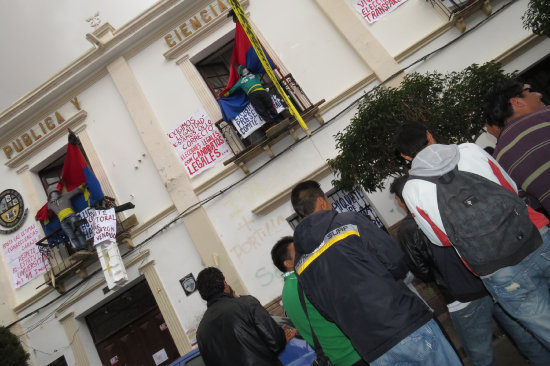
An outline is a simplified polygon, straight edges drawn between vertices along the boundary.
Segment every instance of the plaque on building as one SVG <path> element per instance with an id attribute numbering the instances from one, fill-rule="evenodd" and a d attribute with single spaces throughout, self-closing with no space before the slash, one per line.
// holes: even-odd
<path id="1" fill-rule="evenodd" d="M 21 195 L 15 190 L 9 189 L 0 193 L 0 233 L 4 234 L 8 234 L 20 228 L 24 222 L 27 215 L 28 209 L 24 208 L 24 203 Z M 7 228 L 5 230 L 1 228 Z"/>

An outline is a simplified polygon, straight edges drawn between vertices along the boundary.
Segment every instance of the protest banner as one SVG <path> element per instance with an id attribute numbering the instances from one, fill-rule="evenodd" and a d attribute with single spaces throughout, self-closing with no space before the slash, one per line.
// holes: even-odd
<path id="1" fill-rule="evenodd" d="M 189 176 L 193 177 L 213 166 L 222 159 L 229 153 L 229 147 L 205 111 L 202 109 L 195 113 L 175 128 L 167 133 L 168 138 L 173 148 L 175 149 Z"/>
<path id="2" fill-rule="evenodd" d="M 378 20 L 382 17 L 388 14 L 406 1 L 407 0 L 354 0 L 353 3 L 355 9 L 366 19 L 368 23 L 373 23 Z"/>
<path id="3" fill-rule="evenodd" d="M 95 210 L 94 215 L 93 225 L 94 237 L 94 246 L 107 242 L 116 242 L 116 217 L 115 212 L 113 208 L 106 210 Z"/>
<path id="4" fill-rule="evenodd" d="M 265 122 L 257 113 L 250 103 L 246 108 L 238 115 L 232 120 L 233 125 L 238 132 L 242 138 L 245 138 L 265 124 Z M 271 96 L 274 106 L 278 113 L 279 113 L 285 109 L 283 105 L 279 99 L 276 96 L 272 95 Z"/>
<path id="5" fill-rule="evenodd" d="M 35 243 L 39 241 L 41 237 L 39 230 L 36 224 L 32 224 L 15 235 L 3 245 L 4 256 L 6 261 L 9 265 L 11 275 L 14 286 L 18 288 L 50 269 L 49 264 L 47 260 L 39 250 Z"/>

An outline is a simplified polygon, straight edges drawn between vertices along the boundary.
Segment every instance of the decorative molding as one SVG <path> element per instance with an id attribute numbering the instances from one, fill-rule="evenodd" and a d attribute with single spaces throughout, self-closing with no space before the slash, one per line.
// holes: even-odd
<path id="1" fill-rule="evenodd" d="M 43 298 L 49 294 L 54 291 L 54 288 L 48 286 L 44 288 L 26 300 L 17 305 L 13 308 L 13 311 L 18 314 L 19 313 L 26 309 L 30 306 Z"/>
<path id="2" fill-rule="evenodd" d="M 226 10 L 225 10 L 214 19 L 203 25 L 199 29 L 194 31 L 192 35 L 182 40 L 163 54 L 164 57 L 169 60 L 177 59 L 191 47 L 205 38 L 217 30 L 220 25 L 230 21 L 233 21 L 226 16 L 230 7 Z M 180 23 L 187 20 L 197 13 L 207 5 L 213 2 L 211 1 L 201 1 L 200 5 L 198 5 L 191 9 L 180 17 L 179 16 Z M 241 4 L 245 9 L 249 4 L 249 0 L 242 0 Z"/>
<path id="3" fill-rule="evenodd" d="M 60 321 L 62 324 L 64 329 L 71 348 L 73 352 L 75 359 L 75 364 L 81 366 L 89 366 L 90 363 L 86 354 L 86 348 L 85 348 L 79 333 L 79 328 L 74 317 L 74 313 L 71 312 L 62 318 Z"/>
<path id="4" fill-rule="evenodd" d="M 366 88 L 368 85 L 377 80 L 376 74 L 372 73 L 370 75 L 356 83 L 333 98 L 319 107 L 319 114 L 323 115 L 333 108 L 338 105 L 345 100 L 362 89 Z"/>
<path id="5" fill-rule="evenodd" d="M 48 143 L 57 138 L 62 134 L 66 133 L 66 128 L 74 128 L 80 123 L 84 121 L 87 116 L 87 111 L 81 110 L 72 117 L 64 122 L 62 126 L 59 126 L 49 133 L 44 136 L 39 140 L 35 142 L 29 147 L 15 157 L 7 161 L 5 165 L 11 168 L 15 168 L 26 162 L 28 159 L 44 149 Z"/>
<path id="6" fill-rule="evenodd" d="M 436 39 L 449 30 L 453 28 L 452 22 L 448 21 L 448 22 L 426 36 L 419 41 L 410 46 L 395 56 L 396 61 L 400 63 L 413 54 L 429 44 L 431 42 Z"/>
<path id="7" fill-rule="evenodd" d="M 259 215 L 265 215 L 267 214 L 284 203 L 289 201 L 291 192 L 294 186 L 293 184 L 291 187 L 288 187 L 270 198 L 269 199 L 252 210 L 252 213 Z M 327 176 L 332 173 L 332 171 L 328 164 L 325 164 L 315 170 L 302 178 L 298 181 L 313 180 L 319 180 Z"/>
<path id="8" fill-rule="evenodd" d="M 56 309 L 56 314 L 61 314 L 71 306 L 79 301 L 88 295 L 101 286 L 105 285 L 106 281 L 104 277 L 95 283 L 90 286 L 76 296 L 70 299 L 64 303 Z M 135 257 L 128 260 L 124 265 L 128 268 L 133 266 L 137 263 L 145 259 L 150 255 L 150 250 L 146 249 Z M 62 318 L 66 316 L 65 314 Z"/>
<path id="9" fill-rule="evenodd" d="M 510 48 L 492 60 L 500 63 L 503 65 L 505 65 L 509 63 L 520 55 L 524 53 L 528 50 L 534 47 L 539 43 L 547 39 L 547 37 L 531 34 L 523 40 L 519 42 L 515 45 Z"/>
<path id="10" fill-rule="evenodd" d="M 195 194 L 198 195 L 202 193 L 231 174 L 240 168 L 234 164 L 226 165 L 222 170 L 212 177 L 198 185 L 194 189 Z"/>
<path id="11" fill-rule="evenodd" d="M 166 217 L 171 214 L 177 212 L 176 208 L 174 205 L 170 205 L 170 206 L 154 216 L 142 224 L 131 230 L 132 234 L 133 239 L 134 238 L 150 228 L 158 222 Z"/>

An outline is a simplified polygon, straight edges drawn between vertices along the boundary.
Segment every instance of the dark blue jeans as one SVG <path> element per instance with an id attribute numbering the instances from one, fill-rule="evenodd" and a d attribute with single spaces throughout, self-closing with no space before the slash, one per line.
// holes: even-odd
<path id="1" fill-rule="evenodd" d="M 80 219 L 78 216 L 73 214 L 65 218 L 61 222 L 61 227 L 77 251 L 86 250 L 87 248 L 86 238 L 80 228 L 76 227 L 75 222 Z"/>
<path id="2" fill-rule="evenodd" d="M 384 354 L 374 361 L 369 364 L 372 366 L 392 366 L 396 365 L 403 366 L 414 366 L 418 365 L 429 366 L 461 366 L 462 363 L 454 350 L 443 334 L 437 323 L 432 319 L 424 325 L 408 336 Z"/>

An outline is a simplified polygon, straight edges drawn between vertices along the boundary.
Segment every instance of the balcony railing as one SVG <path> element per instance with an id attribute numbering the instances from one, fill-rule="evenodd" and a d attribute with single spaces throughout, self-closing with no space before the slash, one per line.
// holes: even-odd
<path id="1" fill-rule="evenodd" d="M 97 251 L 93 250 L 88 252 L 84 251 L 76 252 L 65 233 L 60 228 L 35 243 L 43 255 L 44 261 L 48 261 L 50 269 L 44 276 L 45 282 L 38 287 L 45 285 L 50 285 L 61 293 L 65 293 L 64 283 L 67 279 L 75 275 L 85 279 L 88 275 L 86 268 L 98 261 Z M 133 215 L 123 221 L 117 217 L 117 242 L 125 243 L 129 247 L 134 247 L 131 242 L 130 229 L 138 224 L 135 215 Z M 133 204 L 126 204 L 115 207 L 113 199 L 106 199 L 106 208 L 114 207 L 116 212 L 120 212 L 133 207 Z M 93 239 L 88 240 L 90 246 Z"/>
<path id="2" fill-rule="evenodd" d="M 464 18 L 479 9 L 483 10 L 488 15 L 492 13 L 492 8 L 490 4 L 490 0 L 427 0 L 436 8 L 446 16 L 461 32 L 465 32 L 466 26 L 464 22 Z"/>
<path id="3" fill-rule="evenodd" d="M 224 166 L 235 162 L 246 174 L 250 173 L 245 163 L 265 151 L 270 158 L 275 157 L 269 147 L 289 134 L 297 141 L 296 130 L 300 128 L 295 118 L 286 110 L 282 112 L 284 118 L 288 118 L 288 124 L 283 128 L 274 133 L 270 133 L 265 125 L 245 139 L 240 138 L 233 125 L 222 120 L 216 122 L 216 125 L 230 147 L 234 155 L 233 157 L 225 161 Z M 325 101 L 323 100 L 313 104 L 309 99 L 292 75 L 288 74 L 283 76 L 279 74 L 279 81 L 282 87 L 306 123 L 310 120 L 316 117 L 320 124 L 324 123 L 318 111 L 319 107 Z M 270 93 L 274 92 L 275 88 L 271 86 Z"/>

